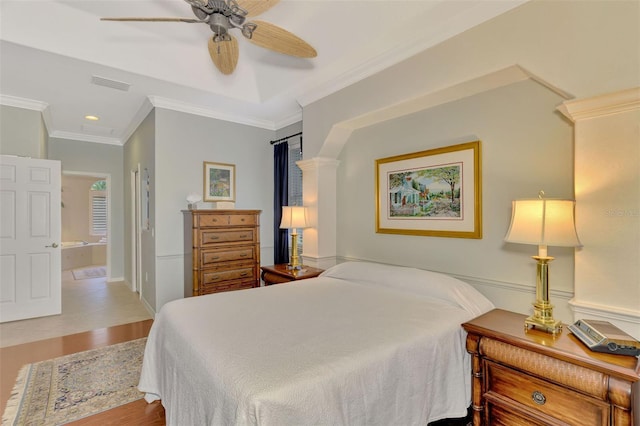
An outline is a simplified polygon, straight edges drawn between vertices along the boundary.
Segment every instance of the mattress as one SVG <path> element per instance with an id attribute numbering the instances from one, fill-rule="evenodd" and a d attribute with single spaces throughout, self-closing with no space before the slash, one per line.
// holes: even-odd
<path id="1" fill-rule="evenodd" d="M 444 418 L 465 416 L 471 399 L 470 355 L 465 350 L 465 333 L 460 324 L 494 308 L 490 302 L 469 285 L 446 275 L 415 269 L 360 262 L 351 262 L 328 269 L 320 277 L 291 283 L 178 300 L 165 304 L 156 317 L 147 342 L 139 387 L 148 401 L 160 399 L 165 408 L 167 425 L 387 425 L 391 424 L 420 425 Z"/>

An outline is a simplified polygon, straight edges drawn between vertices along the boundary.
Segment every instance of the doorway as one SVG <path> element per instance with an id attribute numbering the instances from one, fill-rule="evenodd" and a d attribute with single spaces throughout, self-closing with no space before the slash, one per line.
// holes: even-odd
<path id="1" fill-rule="evenodd" d="M 70 271 L 76 280 L 104 277 L 107 282 L 111 278 L 110 261 L 110 234 L 111 214 L 110 210 L 111 188 L 111 179 L 109 174 L 66 171 L 62 172 L 61 204 L 61 217 L 62 227 L 61 231 L 62 251 L 61 272 Z"/>

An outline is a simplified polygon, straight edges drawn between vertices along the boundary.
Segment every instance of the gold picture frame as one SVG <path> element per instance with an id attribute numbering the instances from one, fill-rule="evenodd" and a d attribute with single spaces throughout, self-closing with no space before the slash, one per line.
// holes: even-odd
<path id="1" fill-rule="evenodd" d="M 231 164 L 208 162 L 204 162 L 203 199 L 206 202 L 231 201 L 235 201 L 235 165 Z"/>
<path id="2" fill-rule="evenodd" d="M 466 143 L 375 160 L 376 172 L 375 180 L 376 202 L 376 233 L 482 239 L 481 154 L 481 145 L 480 140 Z"/>

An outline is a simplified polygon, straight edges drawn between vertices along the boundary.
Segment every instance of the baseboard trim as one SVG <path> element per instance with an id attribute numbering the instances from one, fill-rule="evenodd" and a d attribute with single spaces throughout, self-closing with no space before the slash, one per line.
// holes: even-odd
<path id="1" fill-rule="evenodd" d="M 155 317 L 156 313 L 154 310 L 147 302 L 144 298 L 144 297 L 140 299 L 143 305 L 148 312 L 155 321 Z"/>

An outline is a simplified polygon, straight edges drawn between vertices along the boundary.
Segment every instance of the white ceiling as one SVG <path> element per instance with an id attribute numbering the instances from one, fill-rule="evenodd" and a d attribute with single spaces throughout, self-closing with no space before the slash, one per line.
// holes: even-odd
<path id="1" fill-rule="evenodd" d="M 104 22 L 99 17 L 194 17 L 188 4 L 182 0 L 67 0 L 0 0 L 0 104 L 42 110 L 50 136 L 105 143 L 123 144 L 152 105 L 276 130 L 301 119 L 301 107 L 517 6 L 528 0 L 284 0 L 257 18 L 280 26 L 296 34 L 316 48 L 318 56 L 312 59 L 294 58 L 257 47 L 246 40 L 237 31 L 240 53 L 237 69 L 230 77 L 220 74 L 210 60 L 206 45 L 211 32 L 207 25 L 163 22 Z M 130 84 L 128 92 L 91 84 L 92 75 Z M 99 116 L 101 121 L 90 122 L 83 118 L 88 114 Z"/>

